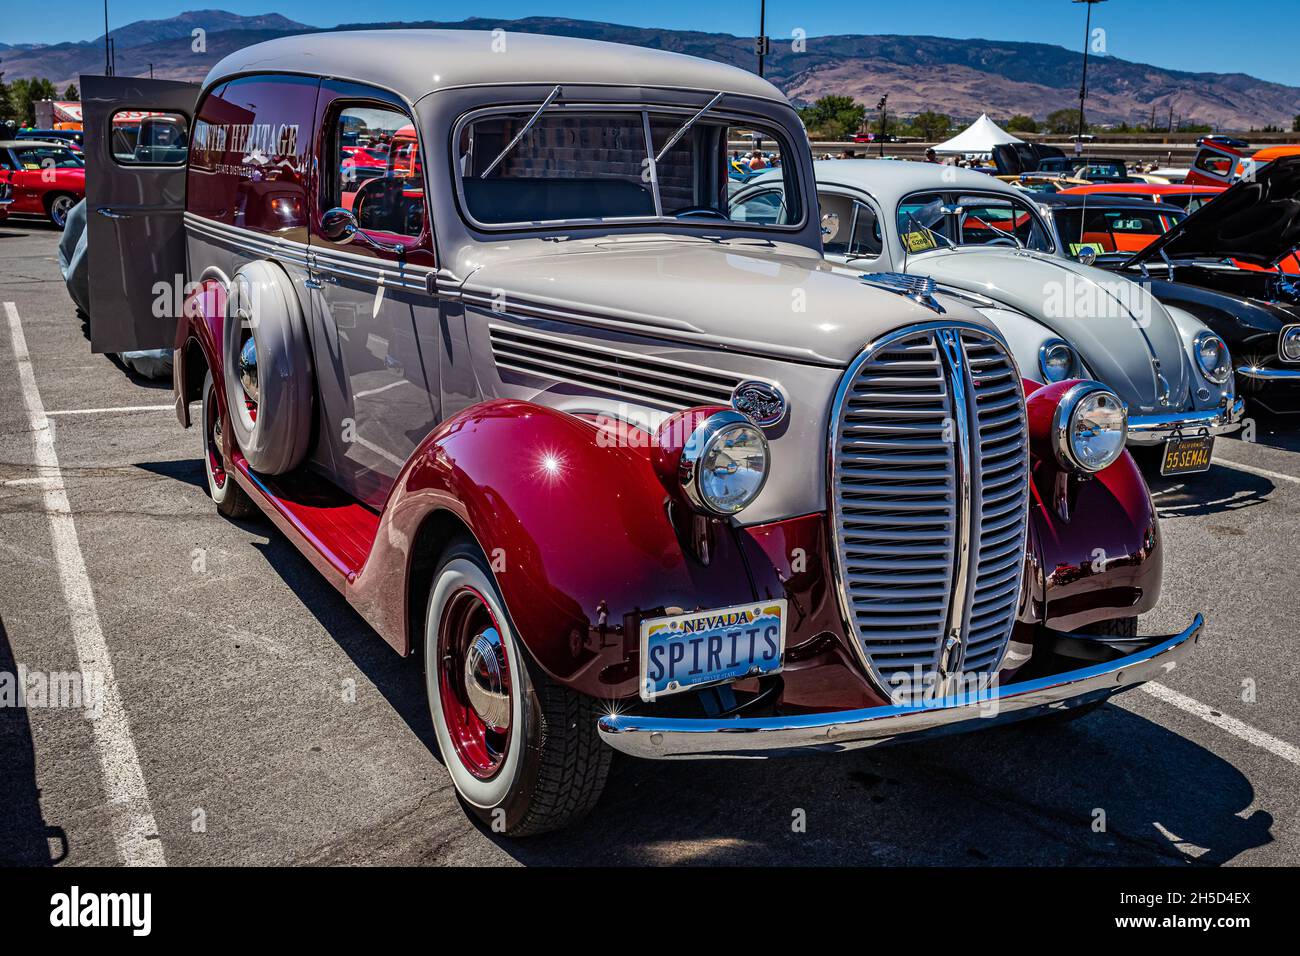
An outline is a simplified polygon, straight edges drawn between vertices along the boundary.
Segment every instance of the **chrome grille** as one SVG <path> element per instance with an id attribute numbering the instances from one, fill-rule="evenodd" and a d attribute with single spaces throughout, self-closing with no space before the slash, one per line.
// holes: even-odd
<path id="1" fill-rule="evenodd" d="M 593 391 L 623 396 L 673 411 L 702 405 L 730 405 L 733 391 L 745 378 L 718 370 L 634 352 L 572 340 L 551 334 L 518 327 L 492 324 L 489 329 L 495 362 L 499 370 L 582 386 Z"/>
<path id="2" fill-rule="evenodd" d="M 1013 363 L 998 342 L 983 331 L 963 327 L 931 326 L 892 334 L 855 362 L 842 381 L 832 423 L 831 498 L 842 609 L 873 678 L 887 691 L 898 674 L 989 671 L 999 664 L 1013 625 L 1019 597 L 1027 508 L 1027 450 L 1023 399 Z"/>

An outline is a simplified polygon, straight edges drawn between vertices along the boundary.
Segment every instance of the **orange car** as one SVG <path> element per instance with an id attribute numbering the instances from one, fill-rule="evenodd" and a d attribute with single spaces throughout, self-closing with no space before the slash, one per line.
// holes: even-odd
<path id="1" fill-rule="evenodd" d="M 1225 186 L 1216 186 L 1177 184 L 1128 183 L 1110 183 L 1073 187 L 1062 191 L 1061 195 L 1088 195 L 1102 197 L 1145 199 L 1155 202 L 1174 205 L 1192 213 L 1224 191 Z"/>

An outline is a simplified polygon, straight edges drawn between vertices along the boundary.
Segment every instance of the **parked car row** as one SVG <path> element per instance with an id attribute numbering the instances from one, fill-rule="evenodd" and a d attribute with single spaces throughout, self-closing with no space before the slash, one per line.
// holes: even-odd
<path id="1" fill-rule="evenodd" d="M 1166 473 L 1204 471 L 1215 436 L 1238 428 L 1243 409 L 1227 332 L 1164 286 L 1204 278 L 1215 207 L 1248 218 L 1295 186 L 1285 175 L 1191 212 L 1165 204 L 1042 197 L 979 173 L 925 164 L 813 160 L 798 116 L 777 89 L 749 72 L 676 54 L 568 38 L 510 34 L 511 57 L 486 56 L 490 37 L 469 31 L 340 32 L 272 40 L 227 56 L 201 85 L 83 76 L 92 344 L 101 352 L 173 347 L 177 419 L 195 430 L 210 496 L 223 516 L 266 515 L 398 653 L 421 660 L 439 751 L 463 803 L 499 831 L 522 836 L 572 824 L 596 805 L 615 750 L 646 758 L 755 757 L 871 746 L 1033 717 L 1076 718 L 1117 693 L 1182 666 L 1204 630 L 1196 613 L 1177 634 L 1138 636 L 1137 619 L 1160 600 L 1164 545 L 1148 487 L 1126 447 L 1159 447 Z M 189 132 L 183 163 L 132 165 L 111 149 L 114 116 L 143 102 Z M 756 135 L 782 162 L 741 182 L 733 178 L 728 142 Z M 356 177 L 358 136 L 371 129 L 407 130 L 368 176 Z M 155 283 L 183 276 L 184 304 L 159 316 Z M 1217 251 L 1266 270 L 1274 253 L 1261 245 Z M 1300 360 L 1283 330 L 1274 366 Z M 1163 249 L 1172 264 L 1157 283 L 1147 261 Z M 1276 273 L 1251 272 L 1272 297 L 1283 297 Z"/>

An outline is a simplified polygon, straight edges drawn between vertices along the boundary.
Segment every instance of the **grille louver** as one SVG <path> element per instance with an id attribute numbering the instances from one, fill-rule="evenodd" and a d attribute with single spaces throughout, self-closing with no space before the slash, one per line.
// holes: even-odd
<path id="1" fill-rule="evenodd" d="M 1028 466 L 1023 398 L 1013 364 L 998 341 L 980 330 L 929 328 L 892 336 L 850 368 L 840 389 L 832 423 L 831 476 L 832 510 L 843 611 L 873 676 L 886 691 L 900 675 L 992 671 L 1001 661 L 1017 611 L 1024 555 Z"/>
<path id="2" fill-rule="evenodd" d="M 731 405 L 732 392 L 745 378 L 717 370 L 633 352 L 569 340 L 544 333 L 512 327 L 493 325 L 489 329 L 496 366 L 501 370 L 582 386 L 598 392 L 622 396 L 673 411 L 701 405 Z"/>

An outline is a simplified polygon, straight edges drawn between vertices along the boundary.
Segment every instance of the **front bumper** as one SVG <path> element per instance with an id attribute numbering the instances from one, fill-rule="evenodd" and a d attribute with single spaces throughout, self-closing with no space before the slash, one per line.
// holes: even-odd
<path id="1" fill-rule="evenodd" d="M 598 720 L 599 735 L 611 747 L 633 756 L 656 759 L 720 758 L 762 758 L 800 751 L 834 752 L 977 729 L 1067 709 L 1098 700 L 1172 672 L 1200 639 L 1204 621 L 1199 613 L 1187 630 L 1173 636 L 1111 642 L 1102 639 L 1090 641 L 1100 653 L 1118 654 L 1108 661 L 1039 678 L 989 687 L 969 695 L 838 712 L 762 718 L 685 719 L 611 714 Z"/>
<path id="2" fill-rule="evenodd" d="M 1284 381 L 1300 383 L 1300 367 L 1294 368 L 1281 368 L 1242 366 L 1236 369 L 1237 375 L 1255 381 L 1263 382 Z"/>
<path id="3" fill-rule="evenodd" d="M 1135 445 L 1158 445 L 1173 437 L 1191 437 L 1229 433 L 1238 429 L 1244 414 L 1244 399 L 1237 398 L 1232 403 L 1201 411 L 1132 416 L 1128 420 L 1128 443 Z"/>

